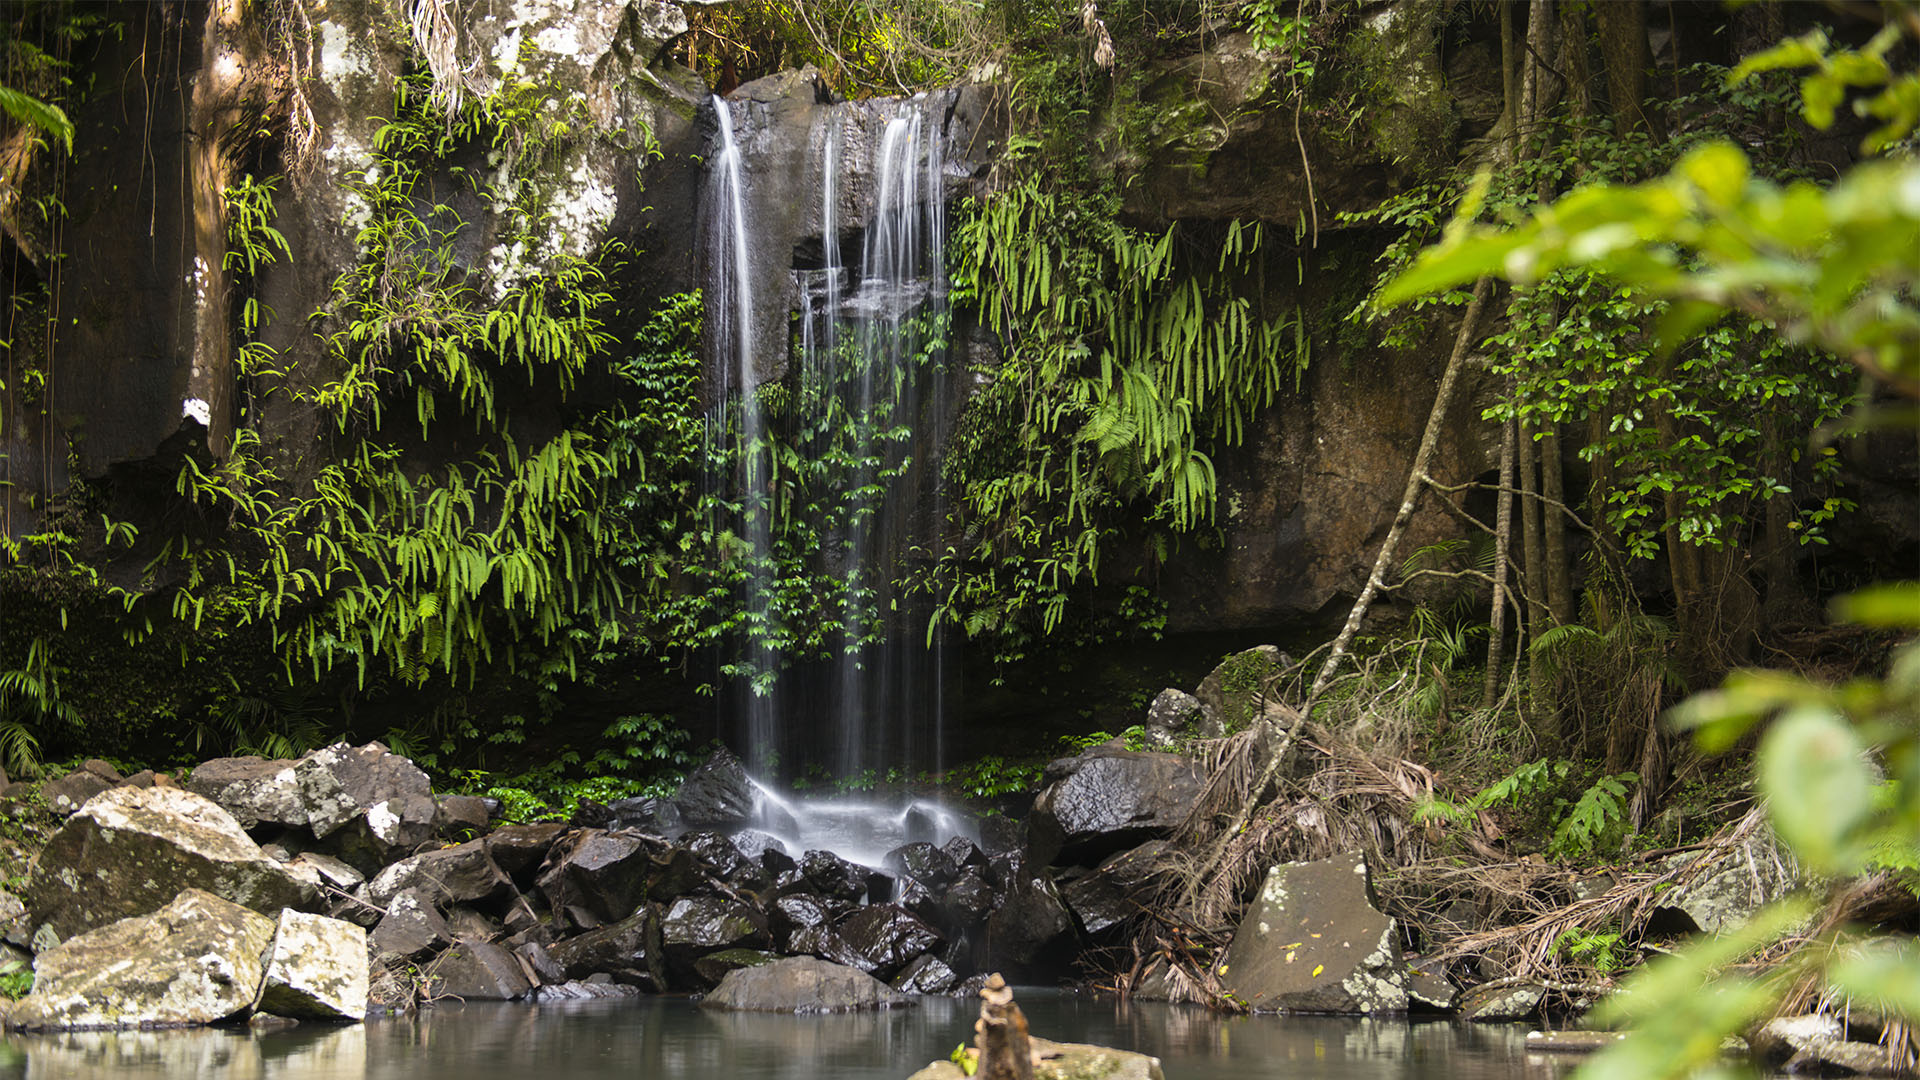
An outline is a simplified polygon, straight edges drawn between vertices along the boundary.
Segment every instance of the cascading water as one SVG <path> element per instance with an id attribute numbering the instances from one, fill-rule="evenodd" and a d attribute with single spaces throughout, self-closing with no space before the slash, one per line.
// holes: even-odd
<path id="1" fill-rule="evenodd" d="M 770 617 L 772 531 L 765 415 L 756 391 L 759 379 L 755 363 L 754 282 L 748 250 L 749 224 L 743 156 L 735 139 L 731 109 L 722 98 L 713 98 L 720 142 L 707 187 L 706 298 L 707 326 L 716 376 L 715 403 L 708 416 L 709 460 L 725 463 L 708 478 L 723 500 L 738 507 L 728 530 L 743 549 L 738 558 L 748 571 L 736 597 L 751 624 L 766 626 Z M 732 693 L 732 706 L 745 716 L 749 746 L 770 746 L 777 735 L 778 705 L 771 679 L 760 678 Z M 756 672 L 774 672 L 778 659 L 764 634 L 743 643 L 743 667 Z"/>
<path id="2" fill-rule="evenodd" d="M 763 776 L 760 825 L 798 851 L 822 846 L 867 862 L 906 839 L 940 839 L 969 830 L 962 819 L 931 803 L 795 800 L 773 793 L 774 773 L 816 766 L 856 787 L 938 764 L 946 680 L 939 634 L 928 634 L 929 602 L 902 586 L 913 560 L 926 558 L 942 517 L 934 452 L 947 430 L 945 223 L 940 111 L 928 100 L 832 106 L 818 131 L 820 251 L 817 268 L 796 270 L 798 348 L 785 390 L 789 408 L 781 434 L 807 461 L 836 463 L 832 497 L 809 511 L 787 506 L 784 512 L 819 514 L 805 525 L 820 539 L 813 557 L 817 580 L 837 582 L 837 595 L 814 597 L 838 623 L 833 662 L 787 672 L 776 697 L 769 687 L 730 699 L 745 715 L 743 758 Z M 738 533 L 762 567 L 771 567 L 770 505 L 761 474 L 767 422 L 755 403 L 754 311 L 748 262 L 745 172 L 727 103 L 716 100 L 721 139 L 709 182 L 708 335 L 727 383 L 719 397 L 738 404 L 731 426 L 734 492 L 746 494 Z M 744 614 L 766 626 L 771 580 L 756 576 Z M 740 653 L 755 671 L 774 672 L 780 658 L 753 646 Z M 847 146 L 873 146 L 870 162 L 842 160 Z M 859 238 L 857 266 L 846 265 L 844 238 Z M 862 137 L 875 128 L 876 108 L 885 120 L 877 140 Z"/>

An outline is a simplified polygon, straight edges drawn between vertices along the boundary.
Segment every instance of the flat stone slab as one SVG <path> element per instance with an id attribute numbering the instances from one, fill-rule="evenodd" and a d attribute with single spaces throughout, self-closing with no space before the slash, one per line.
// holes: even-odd
<path id="1" fill-rule="evenodd" d="M 1237 932 L 1220 971 L 1223 985 L 1255 1011 L 1287 1011 L 1367 1014 L 1404 1011 L 1408 1005 L 1408 971 L 1401 957 L 1398 926 L 1372 905 L 1365 859 L 1356 852 L 1321 861 L 1283 864 L 1272 869 Z"/>

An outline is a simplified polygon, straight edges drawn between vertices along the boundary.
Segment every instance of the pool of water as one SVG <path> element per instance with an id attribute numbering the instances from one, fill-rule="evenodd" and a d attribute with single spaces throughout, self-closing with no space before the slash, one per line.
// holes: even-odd
<path id="1" fill-rule="evenodd" d="M 924 998 L 920 1007 L 877 1014 L 802 1017 L 710 1012 L 680 997 L 547 1005 L 453 1005 L 351 1026 L 308 1025 L 272 1032 L 212 1029 L 7 1036 L 0 1044 L 0 1079 L 203 1078 L 210 1080 L 597 1080 L 898 1080 L 970 1039 L 977 1002 Z M 1318 1017 L 1218 1017 L 1193 1007 L 1119 1003 L 1082 996 L 1023 989 L 1019 997 L 1036 1033 L 1060 1041 L 1095 1042 L 1161 1056 L 1168 1080 L 1227 1080 L 1233 1078 L 1551 1080 L 1572 1071 L 1572 1059 L 1526 1053 L 1523 1027 Z"/>

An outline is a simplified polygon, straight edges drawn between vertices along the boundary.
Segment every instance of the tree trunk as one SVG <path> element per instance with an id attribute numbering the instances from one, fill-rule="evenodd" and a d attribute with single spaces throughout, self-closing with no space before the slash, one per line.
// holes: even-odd
<path id="1" fill-rule="evenodd" d="M 1606 71 L 1610 109 L 1618 130 L 1624 132 L 1635 129 L 1654 130 L 1649 114 L 1645 111 L 1646 77 L 1651 61 L 1647 38 L 1645 7 L 1643 0 L 1610 0 L 1592 5 L 1598 25 L 1603 63 Z"/>
<path id="2" fill-rule="evenodd" d="M 1543 509 L 1543 540 L 1546 575 L 1546 600 L 1552 625 L 1564 625 L 1576 621 L 1578 614 L 1572 587 L 1572 572 L 1567 547 L 1567 531 L 1566 500 L 1558 425 L 1550 422 L 1544 429 L 1540 443 L 1541 490 L 1548 503 Z"/>
<path id="3" fill-rule="evenodd" d="M 1505 618 L 1507 609 L 1512 523 L 1513 492 L 1518 424 L 1509 419 L 1503 426 L 1495 532 L 1494 580 L 1489 631 L 1488 655 L 1481 705 L 1482 709 L 1491 710 L 1496 702 L 1504 645 Z"/>
<path id="4" fill-rule="evenodd" d="M 1516 455 L 1521 501 L 1521 544 L 1524 569 L 1521 586 L 1525 601 L 1526 627 L 1529 639 L 1537 637 L 1547 624 L 1549 618 L 1545 602 L 1547 570 L 1543 532 L 1543 507 L 1539 499 L 1540 487 L 1536 465 L 1540 450 L 1530 425 L 1520 424 L 1517 429 L 1518 450 Z M 1537 693 L 1543 689 L 1537 656 L 1530 651 L 1526 657 L 1530 687 Z"/>

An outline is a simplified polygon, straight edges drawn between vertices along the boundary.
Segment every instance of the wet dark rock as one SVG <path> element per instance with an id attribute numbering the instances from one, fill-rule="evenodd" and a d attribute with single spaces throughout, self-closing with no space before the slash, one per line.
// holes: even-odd
<path id="1" fill-rule="evenodd" d="M 870 961 L 856 950 L 833 928 L 826 926 L 816 926 L 795 931 L 788 939 L 788 943 L 784 951 L 791 955 L 811 956 L 864 971 L 870 967 Z"/>
<path id="2" fill-rule="evenodd" d="M 1073 919 L 1050 879 L 1043 874 L 1028 874 L 1015 881 L 998 909 L 988 918 L 976 944 L 976 967 L 985 971 L 1003 971 L 1011 978 L 1038 976 L 1063 963 L 1076 938 Z"/>
<path id="3" fill-rule="evenodd" d="M 536 985 L 554 985 L 566 983 L 568 977 L 564 966 L 555 960 L 546 946 L 537 942 L 526 942 L 513 947 L 512 951 L 523 970 Z"/>
<path id="4" fill-rule="evenodd" d="M 796 931 L 831 926 L 836 918 L 846 910 L 844 905 L 835 903 L 815 894 L 796 894 L 777 898 L 768 908 L 769 929 L 774 942 L 782 948 L 792 951 L 786 943 Z"/>
<path id="5" fill-rule="evenodd" d="M 979 874 L 971 870 L 964 873 L 939 897 L 940 909 L 940 924 L 951 931 L 977 926 L 993 909 L 1000 895 L 989 882 Z"/>
<path id="6" fill-rule="evenodd" d="M 560 984 L 540 986 L 530 993 L 529 1000 L 539 1003 L 633 997 L 639 996 L 645 992 L 639 987 L 623 984 L 571 981 Z"/>
<path id="7" fill-rule="evenodd" d="M 930 953 L 913 959 L 892 979 L 891 985 L 895 990 L 911 994 L 943 994 L 948 992 L 960 981 L 958 975 L 945 963 Z"/>
<path id="8" fill-rule="evenodd" d="M 498 867 L 517 881 L 524 882 L 543 863 L 556 840 L 568 829 L 566 825 L 556 822 L 502 826 L 489 833 L 483 841 L 490 856 Z"/>
<path id="9" fill-rule="evenodd" d="M 751 820 L 756 799 L 756 791 L 741 762 L 731 751 L 722 748 L 686 777 L 676 795 L 674 801 L 684 822 L 689 826 L 732 827 L 746 824 Z"/>
<path id="10" fill-rule="evenodd" d="M 865 894 L 869 871 L 827 851 L 813 850 L 805 853 L 800 861 L 800 871 L 818 893 L 832 899 L 856 903 Z"/>
<path id="11" fill-rule="evenodd" d="M 1204 780 L 1196 762 L 1173 753 L 1128 751 L 1111 743 L 1047 765 L 1047 775 L 1054 781 L 1037 797 L 1028 826 L 1035 860 L 1089 864 L 1112 853 L 1166 835 L 1187 818 Z"/>
<path id="12" fill-rule="evenodd" d="M 980 868 L 987 865 L 987 854 L 974 842 L 963 836 L 953 836 L 940 849 L 956 867 L 956 876 L 959 871 L 969 868 Z"/>
<path id="13" fill-rule="evenodd" d="M 911 878 L 936 891 L 942 889 L 959 876 L 960 865 L 941 848 L 926 842 L 904 844 L 887 853 L 881 866 L 893 876 Z"/>
<path id="14" fill-rule="evenodd" d="M 995 888 L 1003 891 L 1009 888 L 1016 882 L 1029 876 L 1030 860 L 1022 850 L 996 853 L 990 856 L 984 877 Z"/>
<path id="15" fill-rule="evenodd" d="M 485 942 L 467 941 L 455 945 L 427 967 L 424 973 L 428 995 L 436 997 L 445 996 L 467 1001 L 485 1000 L 500 1001 L 514 1000 L 524 996 L 532 989 L 532 984 L 513 955 L 501 946 Z"/>
<path id="16" fill-rule="evenodd" d="M 505 935 L 501 921 L 467 905 L 453 905 L 443 909 L 446 921 L 456 940 L 497 940 Z"/>
<path id="17" fill-rule="evenodd" d="M 980 837 L 979 846 L 983 852 L 990 856 L 999 853 L 1023 850 L 1027 843 L 1027 832 L 1025 824 L 1000 814 L 989 814 L 980 819 L 979 827 Z"/>
<path id="18" fill-rule="evenodd" d="M 760 862 L 771 874 L 780 872 L 767 864 L 766 858 L 769 852 L 786 861 L 782 869 L 798 866 L 788 853 L 783 842 L 771 833 L 756 829 L 746 829 L 733 834 L 732 839 L 736 847 L 745 855 Z"/>
<path id="19" fill-rule="evenodd" d="M 466 839 L 486 833 L 491 821 L 491 816 L 486 801 L 479 797 L 463 795 L 443 795 L 436 798 L 435 834 L 443 838 Z"/>
<path id="20" fill-rule="evenodd" d="M 730 972 L 701 1003 L 703 1007 L 730 1010 L 801 1013 L 832 1012 L 890 1008 L 911 1004 L 911 999 L 859 970 L 809 957 L 795 957 Z"/>
<path id="21" fill-rule="evenodd" d="M 585 930 L 627 917 L 642 900 L 656 866 L 655 858 L 663 842 L 632 833 L 614 833 L 589 829 L 574 832 L 552 850 L 535 886 L 555 914 L 574 927 Z"/>
<path id="22" fill-rule="evenodd" d="M 985 972 L 979 972 L 961 981 L 947 992 L 948 996 L 960 998 L 966 1000 L 977 1000 L 991 973 Z"/>
<path id="23" fill-rule="evenodd" d="M 1222 979 L 1224 986 L 1256 1011 L 1288 1010 L 1339 1013 L 1404 1012 L 1408 1003 L 1406 966 L 1401 957 L 1397 924 L 1374 908 L 1365 859 L 1356 852 L 1321 861 L 1282 864 L 1271 869 L 1229 947 Z"/>
<path id="24" fill-rule="evenodd" d="M 632 829 L 663 837 L 676 836 L 685 826 L 678 806 L 671 800 L 654 797 L 636 797 L 613 801 L 607 805 L 611 820 L 609 828 Z"/>
<path id="25" fill-rule="evenodd" d="M 605 805 L 593 800 L 581 798 L 567 821 L 569 827 L 579 829 L 611 830 L 614 826 L 614 813 Z"/>
<path id="26" fill-rule="evenodd" d="M 717 985 L 732 971 L 761 966 L 779 959 L 779 954 L 760 950 L 740 948 L 723 950 L 705 955 L 694 961 L 694 967 L 696 974 L 703 985 Z"/>
<path id="27" fill-rule="evenodd" d="M 365 886 L 366 899 L 375 906 L 383 906 L 398 893 L 409 890 L 423 891 L 440 905 L 480 902 L 504 896 L 512 891 L 512 883 L 496 868 L 484 841 L 474 840 L 448 847 L 432 850 L 400 860 L 384 869 Z"/>
<path id="28" fill-rule="evenodd" d="M 409 958 L 422 956 L 452 943 L 454 934 L 430 896 L 418 890 L 408 890 L 389 898 L 385 905 L 386 911 L 370 935 L 370 942 L 375 952 Z"/>
<path id="29" fill-rule="evenodd" d="M 687 850 L 705 873 L 736 889 L 765 890 L 771 883 L 760 863 L 743 853 L 731 838 L 715 831 L 696 831 L 683 834 L 677 842 Z"/>
<path id="30" fill-rule="evenodd" d="M 776 897 L 801 894 L 812 894 L 814 887 L 797 867 L 777 873 L 774 878 L 771 894 Z"/>
<path id="31" fill-rule="evenodd" d="M 866 897 L 869 903 L 885 903 L 895 900 L 898 887 L 906 879 L 897 879 L 892 875 L 876 870 L 870 870 L 866 878 Z"/>
<path id="32" fill-rule="evenodd" d="M 889 978 L 914 958 L 938 946 L 943 938 L 935 929 L 896 904 L 884 903 L 862 907 L 836 924 L 834 929 L 865 962 L 858 966 L 883 979 Z"/>
<path id="33" fill-rule="evenodd" d="M 561 967 L 567 979 L 578 980 L 602 973 L 620 983 L 640 987 L 651 992 L 666 991 L 669 985 L 661 938 L 659 913 L 650 904 L 626 919 L 553 944 L 547 950 L 553 961 Z"/>
<path id="34" fill-rule="evenodd" d="M 677 983 L 684 980 L 703 987 L 692 964 L 701 956 L 729 948 L 764 948 L 771 944 L 764 915 L 744 903 L 715 897 L 693 896 L 676 900 L 661 919 L 662 944 L 670 975 Z"/>
<path id="35" fill-rule="evenodd" d="M 947 927 L 946 915 L 942 902 L 942 894 L 937 895 L 920 882 L 911 878 L 902 878 L 889 901 L 912 913 L 916 917 L 932 925 Z"/>
<path id="36" fill-rule="evenodd" d="M 1079 918 L 1083 929 L 1090 935 L 1097 935 L 1117 927 L 1141 913 L 1142 905 L 1152 899 L 1157 868 L 1167 846 L 1165 841 L 1156 840 L 1110 857 L 1094 870 L 1061 887 L 1062 898 Z"/>

